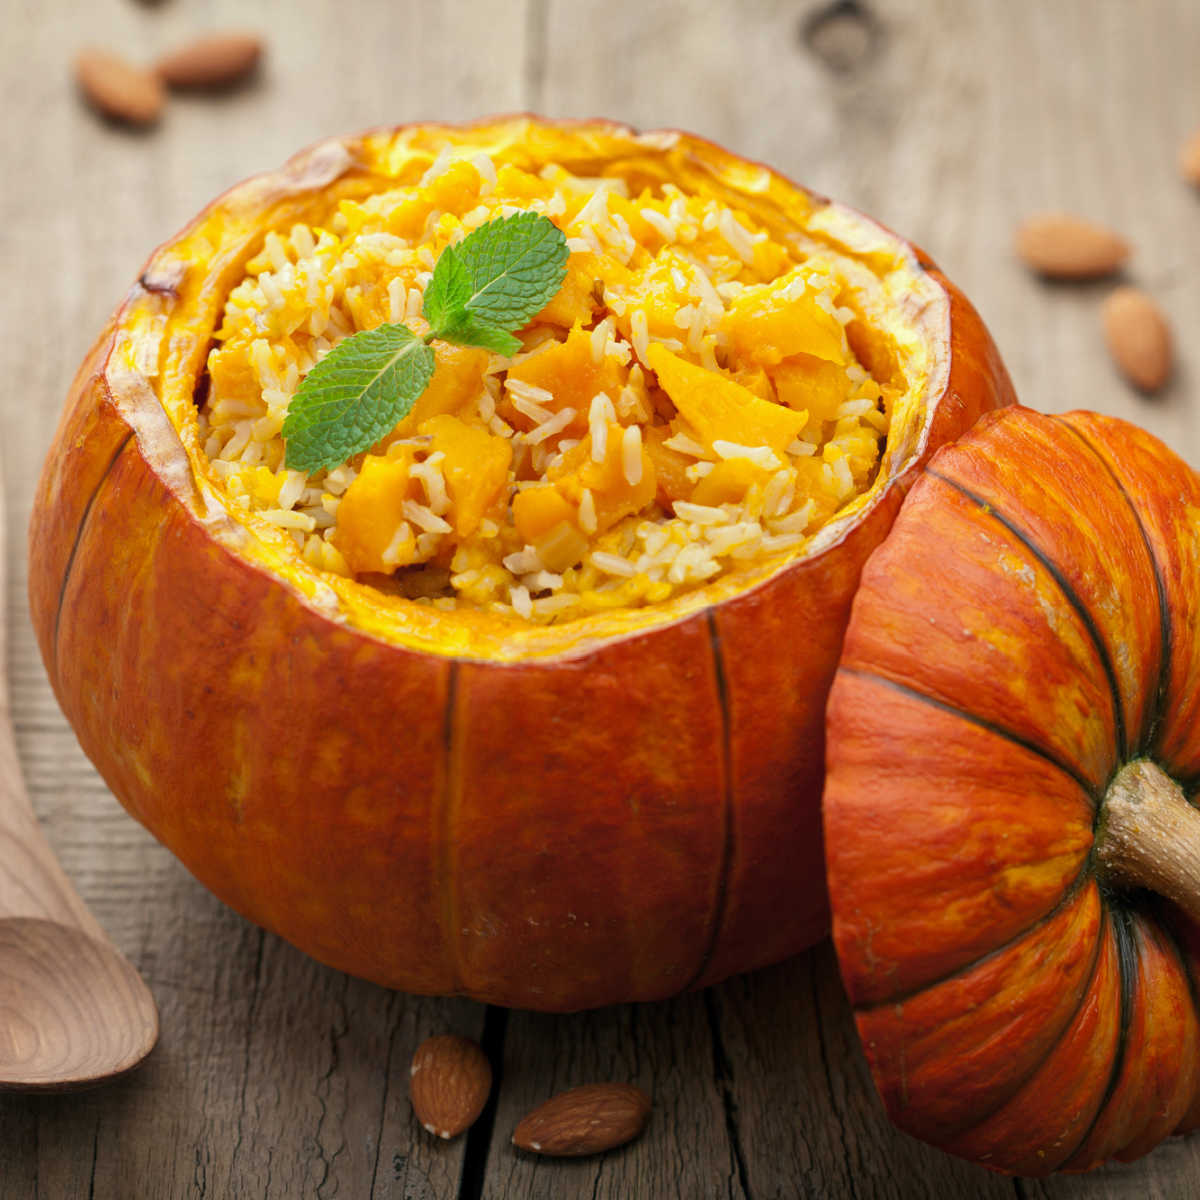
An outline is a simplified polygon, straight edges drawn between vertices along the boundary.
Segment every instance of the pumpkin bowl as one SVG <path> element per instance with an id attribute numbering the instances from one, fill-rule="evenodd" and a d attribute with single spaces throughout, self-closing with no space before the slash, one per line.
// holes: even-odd
<path id="1" fill-rule="evenodd" d="M 824 707 L 858 576 L 928 454 L 1013 397 L 1009 379 L 975 310 L 921 252 L 870 220 L 691 135 L 520 116 L 466 126 L 418 125 L 325 142 L 227 193 L 154 254 L 78 373 L 41 477 L 30 530 L 30 603 L 47 673 L 81 744 L 121 802 L 227 904 L 326 963 L 395 988 L 554 1011 L 662 997 L 791 955 L 827 931 L 820 820 Z M 222 413 L 247 403 L 251 424 L 295 381 L 294 354 L 315 354 L 309 342 L 403 316 L 419 319 L 420 258 L 413 239 L 440 237 L 495 185 L 552 215 L 570 236 L 571 262 L 561 296 L 522 336 L 529 355 L 594 343 L 601 321 L 649 423 L 677 418 L 662 364 L 695 373 L 678 282 L 718 235 L 724 299 L 805 270 L 841 307 L 808 305 L 760 339 L 752 322 L 734 333 L 751 365 L 733 381 L 728 361 L 707 360 L 725 390 L 774 398 L 784 365 L 816 377 L 841 355 L 871 395 L 873 465 L 816 526 L 703 578 L 611 604 L 616 584 L 595 588 L 595 603 L 555 617 L 521 584 L 484 603 L 401 593 L 394 581 L 397 541 L 322 534 L 320 509 L 271 515 L 251 493 L 262 485 L 277 499 L 285 470 L 214 437 Z M 416 265 L 396 291 L 385 274 L 339 294 L 337 313 L 288 318 L 261 298 L 301 286 L 305 263 L 367 230 L 338 271 L 377 261 Z M 490 403 L 482 417 L 525 463 L 546 430 Z M 515 363 L 492 363 L 471 386 L 517 404 Z M 841 349 L 813 359 L 792 345 L 803 322 L 826 326 Z M 741 447 L 753 460 L 717 474 L 710 446 L 675 483 L 750 472 L 761 450 Z M 497 538 L 513 534 L 512 498 L 528 478 L 489 498 Z M 677 240 L 674 274 L 633 273 Z M 579 206 L 608 213 L 601 243 L 580 226 Z M 351 501 L 328 481 L 318 503 L 345 514 Z M 655 441 L 659 503 L 672 462 Z M 448 524 L 418 504 L 431 544 Z M 687 205 L 710 206 L 713 216 L 689 226 Z M 471 580 L 505 577 L 496 556 Z M 791 451 L 834 460 L 815 439 Z M 522 393 L 553 406 L 558 385 Z M 631 237 L 640 257 L 609 265 Z M 563 588 L 576 566 L 534 585 Z M 449 485 L 476 487 L 469 462 Z M 456 211 L 449 182 L 468 188 Z"/>
<path id="2" fill-rule="evenodd" d="M 863 574 L 829 706 L 825 823 L 835 945 L 867 1059 L 889 1114 L 902 1129 L 956 1154 L 1006 1172 L 1034 1176 L 1139 1157 L 1168 1135 L 1200 1125 L 1200 812 L 1200 641 L 1200 477 L 1156 438 L 1125 422 L 1084 412 L 1049 417 L 1016 407 L 987 416 L 964 438 L 936 454 Z"/>

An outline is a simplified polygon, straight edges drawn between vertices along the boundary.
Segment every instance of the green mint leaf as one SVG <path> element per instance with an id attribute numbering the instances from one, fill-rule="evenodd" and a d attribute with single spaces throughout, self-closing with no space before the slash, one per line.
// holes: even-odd
<path id="1" fill-rule="evenodd" d="M 435 336 L 444 336 L 443 331 L 451 330 L 466 312 L 466 306 L 473 292 L 470 273 L 456 253 L 456 247 L 450 246 L 439 256 L 431 279 L 424 292 L 423 313 Z"/>
<path id="2" fill-rule="evenodd" d="M 435 367 L 434 351 L 404 325 L 389 324 L 345 338 L 306 375 L 292 400 L 281 432 L 286 441 L 285 464 L 291 469 L 309 472 L 338 465 L 374 444 L 408 413 L 429 382 Z"/>
<path id="3" fill-rule="evenodd" d="M 433 335 L 453 340 L 468 327 L 479 337 L 486 327 L 508 333 L 521 328 L 555 296 L 564 281 L 569 252 L 563 232 L 542 214 L 527 211 L 488 221 L 441 255 L 428 288 L 433 288 L 440 270 L 444 274 L 431 307 L 427 288 L 424 311 Z M 464 298 L 463 280 L 470 282 Z"/>
<path id="4" fill-rule="evenodd" d="M 438 335 L 445 340 L 464 346 L 477 346 L 510 357 L 522 349 L 522 342 L 510 332 L 479 323 L 469 312 L 464 312 L 457 320 Z"/>

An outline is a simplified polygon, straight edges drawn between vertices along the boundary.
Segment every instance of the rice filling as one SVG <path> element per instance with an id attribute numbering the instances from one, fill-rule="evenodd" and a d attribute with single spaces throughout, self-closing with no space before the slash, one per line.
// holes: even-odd
<path id="1" fill-rule="evenodd" d="M 439 608 L 474 608 L 544 625 L 603 610 L 655 604 L 747 565 L 799 554 L 817 531 L 872 484 L 901 389 L 893 378 L 876 378 L 856 353 L 852 327 L 861 322 L 853 289 L 817 242 L 775 238 L 746 211 L 666 183 L 634 187 L 622 177 L 584 178 L 552 165 L 537 173 L 466 152 L 441 156 L 418 183 L 339 203 L 323 223 L 270 233 L 229 296 L 207 362 L 209 384 L 198 411 L 201 443 L 216 482 L 247 517 L 286 531 L 307 565 Z M 520 335 L 522 348 L 512 356 L 435 342 L 437 370 L 411 412 L 375 446 L 340 466 L 307 474 L 285 468 L 282 423 L 302 378 L 339 340 L 399 320 L 423 334 L 422 297 L 440 253 L 486 221 L 523 210 L 541 212 L 561 227 L 571 251 L 565 283 Z"/>

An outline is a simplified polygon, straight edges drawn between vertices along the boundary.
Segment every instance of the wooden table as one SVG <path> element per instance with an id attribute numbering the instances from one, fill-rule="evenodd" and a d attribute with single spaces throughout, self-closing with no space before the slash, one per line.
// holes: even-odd
<path id="1" fill-rule="evenodd" d="M 0 343 L 4 437 L 0 446 L 9 497 L 10 663 L 20 756 L 39 814 L 62 861 L 103 924 L 146 976 L 162 1012 L 162 1042 L 141 1071 L 113 1087 L 61 1097 L 0 1096 L 0 1197 L 136 1197 L 726 1197 L 1181 1197 L 1200 1193 L 1200 1138 L 1170 1142 L 1136 1165 L 1043 1182 L 1001 1179 L 908 1139 L 889 1127 L 868 1081 L 828 944 L 789 962 L 671 1002 L 559 1018 L 391 993 L 324 968 L 224 909 L 122 811 L 79 751 L 47 687 L 25 609 L 25 532 L 35 477 L 73 369 L 149 250 L 226 186 L 322 136 L 385 123 L 523 109 L 689 128 L 869 211 L 926 246 L 983 310 L 1026 402 L 1053 411 L 1081 405 L 1137 419 L 1200 464 L 1200 428 L 1192 380 L 1200 358 L 1185 338 L 1179 372 L 1164 396 L 1140 400 L 1117 379 L 1103 354 L 1097 308 L 1106 287 L 1039 287 L 1011 258 L 1012 225 L 1028 210 L 1065 206 L 1114 224 L 1137 245 L 1129 275 L 1156 293 L 1181 332 L 1200 325 L 1200 197 L 1176 178 L 1176 148 L 1200 119 L 1200 7 L 1192 0 L 877 0 L 867 27 L 839 4 L 842 26 L 808 27 L 820 4 L 795 0 L 609 0 L 605 5 L 551 0 L 203 0 L 167 2 L 3 0 L 2 311 L 9 334 Z M 259 82 L 228 97 L 175 99 L 161 128 L 141 136 L 105 126 L 76 101 L 68 72 L 72 52 L 93 41 L 145 58 L 202 29 L 269 26 L 270 58 Z M 576 1162 L 545 1162 L 512 1151 L 509 1134 L 526 1107 L 566 1085 L 617 1077 L 652 1090 L 655 1110 L 646 1137 L 620 1153 Z M 444 1030 L 481 1038 L 499 1068 L 494 1103 L 469 1137 L 441 1144 L 421 1132 L 407 1104 L 408 1057 L 424 1035 Z"/>

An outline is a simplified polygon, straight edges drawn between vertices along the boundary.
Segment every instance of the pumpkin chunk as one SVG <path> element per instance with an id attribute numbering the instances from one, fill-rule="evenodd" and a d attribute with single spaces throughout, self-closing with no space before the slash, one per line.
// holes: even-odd
<path id="1" fill-rule="evenodd" d="M 588 324 L 600 303 L 597 284 L 604 286 L 610 280 L 624 279 L 629 271 L 610 255 L 580 251 L 571 254 L 568 261 L 566 278 L 558 293 L 535 318 L 540 323 L 551 324 L 569 329 L 577 323 Z"/>
<path id="2" fill-rule="evenodd" d="M 682 415 L 710 449 L 715 441 L 726 441 L 751 447 L 768 446 L 780 456 L 807 424 L 807 415 L 764 400 L 731 379 L 680 358 L 658 343 L 651 343 L 647 356 L 648 365 L 654 370 L 662 387 Z"/>
<path id="3" fill-rule="evenodd" d="M 589 408 L 593 397 L 601 391 L 615 397 L 627 378 L 626 367 L 614 358 L 606 357 L 597 364 L 592 352 L 590 332 L 576 326 L 570 332 L 564 342 L 554 344 L 511 366 L 508 377 L 548 391 L 554 400 L 546 406 L 556 411 L 572 406 L 576 415 L 569 428 L 580 431 L 586 428 Z"/>
<path id="4" fill-rule="evenodd" d="M 851 384 L 843 366 L 806 354 L 800 354 L 784 360 L 770 368 L 770 375 L 781 403 L 795 410 L 807 410 L 812 418 L 820 420 L 835 420 L 840 405 L 850 396 Z"/>
<path id="5" fill-rule="evenodd" d="M 634 340 L 633 315 L 637 311 L 645 315 L 647 331 L 653 336 L 674 338 L 682 335 L 676 320 L 682 302 L 678 278 L 693 279 L 696 269 L 690 261 L 672 248 L 667 248 L 639 271 L 628 273 L 626 278 L 605 283 L 612 300 L 618 327 L 627 339 Z"/>
<path id="6" fill-rule="evenodd" d="M 532 544 L 539 538 L 563 522 L 574 520 L 576 510 L 554 486 L 543 485 L 524 489 L 514 495 L 512 506 L 515 528 L 525 544 Z"/>
<path id="7" fill-rule="evenodd" d="M 687 474 L 687 469 L 695 460 L 662 444 L 672 435 L 668 428 L 660 426 L 646 426 L 642 433 L 645 449 L 654 464 L 657 484 L 657 500 L 666 509 L 675 501 L 690 499 L 695 483 Z"/>
<path id="8" fill-rule="evenodd" d="M 483 377 L 489 358 L 488 351 L 476 348 L 458 346 L 438 342 L 435 369 L 429 385 L 417 398 L 412 409 L 380 443 L 380 449 L 385 449 L 394 440 L 412 435 L 423 423 L 440 414 L 456 413 L 476 399 L 483 387 Z"/>
<path id="9" fill-rule="evenodd" d="M 506 439 L 493 436 L 480 425 L 467 423 L 452 415 L 442 414 L 431 418 L 420 425 L 419 432 L 432 438 L 432 450 L 446 455 L 441 466 L 451 504 L 450 518 L 458 537 L 468 536 L 478 528 L 484 513 L 505 486 L 513 449 Z"/>
<path id="10" fill-rule="evenodd" d="M 803 279 L 798 269 L 784 276 L 768 287 L 746 292 L 732 302 L 724 320 L 724 327 L 731 339 L 735 355 L 743 360 L 770 366 L 796 354 L 802 353 L 843 366 L 847 361 L 845 335 L 839 320 L 817 304 L 814 292 L 802 288 Z"/>
<path id="11" fill-rule="evenodd" d="M 625 474 L 624 428 L 615 422 L 606 426 L 605 451 L 602 461 L 595 462 L 592 455 L 593 444 L 591 435 L 563 454 L 557 463 L 548 470 L 547 475 L 565 499 L 578 509 L 586 488 L 591 494 L 598 532 L 609 528 L 624 517 L 640 511 L 654 499 L 657 489 L 655 465 L 643 444 L 640 448 L 640 478 L 632 485 Z"/>
<path id="12" fill-rule="evenodd" d="M 741 503 L 752 485 L 764 486 L 771 474 L 746 458 L 736 458 L 717 463 L 709 473 L 695 486 L 691 498 L 695 503 L 712 506 Z"/>
<path id="13" fill-rule="evenodd" d="M 588 539 L 569 521 L 564 520 L 560 522 L 533 543 L 540 559 L 547 569 L 554 572 L 560 572 L 580 562 L 589 547 Z"/>
<path id="14" fill-rule="evenodd" d="M 346 490 L 339 505 L 336 546 L 354 572 L 392 573 L 397 567 L 416 561 L 415 536 L 404 518 L 403 507 L 405 501 L 421 498 L 421 484 L 410 473 L 416 447 L 394 447 L 388 455 L 367 455 L 358 475 Z"/>
<path id="15" fill-rule="evenodd" d="M 478 171 L 471 163 L 460 160 L 451 163 L 431 181 L 426 190 L 434 207 L 451 212 L 465 212 L 477 202 L 482 181 Z"/>

